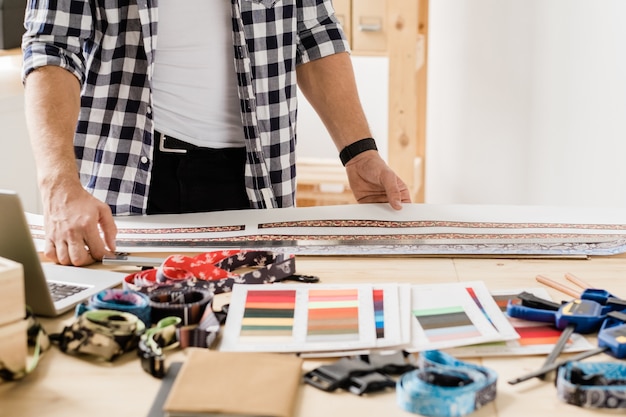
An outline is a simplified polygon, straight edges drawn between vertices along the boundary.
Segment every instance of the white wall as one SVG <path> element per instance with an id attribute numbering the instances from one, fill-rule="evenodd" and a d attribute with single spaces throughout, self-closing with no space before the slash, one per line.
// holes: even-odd
<path id="1" fill-rule="evenodd" d="M 23 206 L 26 211 L 37 213 L 41 212 L 41 205 L 37 185 L 34 159 L 32 155 L 25 123 L 23 89 L 20 78 L 21 62 L 21 55 L 1 55 L 0 60 L 0 144 L 2 151 L 0 155 L 0 188 L 13 190 L 17 191 L 21 198 Z"/>
<path id="2" fill-rule="evenodd" d="M 430 2 L 426 198 L 429 203 L 549 204 L 556 205 L 626 205 L 626 2 L 622 0 L 438 0 Z"/>
<path id="3" fill-rule="evenodd" d="M 359 94 L 372 134 L 377 141 L 377 145 L 383 158 L 387 159 L 388 115 L 388 61 L 387 57 L 363 56 L 352 55 L 352 60 Z M 338 162 L 338 152 L 325 128 L 310 105 L 299 92 L 298 97 L 298 119 L 297 132 L 299 157 L 331 159 Z"/>

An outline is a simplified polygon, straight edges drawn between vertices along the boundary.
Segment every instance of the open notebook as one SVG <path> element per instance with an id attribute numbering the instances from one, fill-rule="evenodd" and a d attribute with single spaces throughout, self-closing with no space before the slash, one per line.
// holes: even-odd
<path id="1" fill-rule="evenodd" d="M 0 257 L 10 259 L 23 265 L 24 272 L 26 303 L 36 315 L 54 317 L 72 309 L 75 305 L 102 290 L 119 285 L 124 278 L 124 274 L 110 271 L 90 268 L 65 266 L 41 262 L 33 241 L 20 199 L 16 192 L 8 190 L 0 190 Z"/>

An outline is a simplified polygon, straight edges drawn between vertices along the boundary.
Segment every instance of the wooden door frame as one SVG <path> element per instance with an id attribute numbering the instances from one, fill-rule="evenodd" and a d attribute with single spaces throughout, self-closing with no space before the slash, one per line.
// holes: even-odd
<path id="1" fill-rule="evenodd" d="M 425 194 L 424 184 L 425 174 L 426 126 L 426 93 L 428 42 L 428 12 L 429 0 L 408 1 L 404 0 L 387 0 L 387 15 L 389 71 L 389 81 L 388 144 L 389 164 L 406 183 L 411 191 L 413 202 L 424 202 Z"/>

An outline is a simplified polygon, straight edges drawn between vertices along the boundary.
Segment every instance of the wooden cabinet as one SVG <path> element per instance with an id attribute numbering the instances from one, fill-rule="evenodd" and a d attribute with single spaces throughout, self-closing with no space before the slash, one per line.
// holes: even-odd
<path id="1" fill-rule="evenodd" d="M 333 4 L 337 15 L 349 40 L 353 54 L 364 55 L 382 55 L 386 54 L 387 48 L 387 32 L 385 0 L 334 0 Z"/>

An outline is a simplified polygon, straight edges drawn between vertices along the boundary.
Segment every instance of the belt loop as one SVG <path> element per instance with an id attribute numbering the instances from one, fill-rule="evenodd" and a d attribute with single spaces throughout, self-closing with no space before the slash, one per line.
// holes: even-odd
<path id="1" fill-rule="evenodd" d="M 159 151 L 166 153 L 173 153 L 186 154 L 188 150 L 182 149 L 166 148 L 165 145 L 165 140 L 167 136 L 166 135 L 156 131 L 154 132 L 159 135 Z"/>

